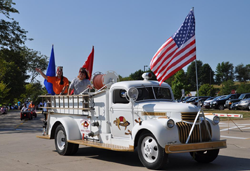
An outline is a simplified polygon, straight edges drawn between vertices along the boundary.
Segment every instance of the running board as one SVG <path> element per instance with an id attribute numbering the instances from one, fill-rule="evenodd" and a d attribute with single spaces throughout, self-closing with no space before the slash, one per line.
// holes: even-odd
<path id="1" fill-rule="evenodd" d="M 87 140 L 68 140 L 69 143 L 77 144 L 82 145 L 93 147 L 105 149 L 115 151 L 131 152 L 135 151 L 134 150 L 134 147 L 132 146 L 127 147 L 121 146 L 110 144 L 106 144 L 93 141 Z"/>

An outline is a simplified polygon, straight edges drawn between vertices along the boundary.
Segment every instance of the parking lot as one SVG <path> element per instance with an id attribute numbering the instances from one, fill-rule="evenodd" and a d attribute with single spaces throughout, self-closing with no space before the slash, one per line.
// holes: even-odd
<path id="1" fill-rule="evenodd" d="M 141 164 L 136 153 L 111 151 L 89 147 L 81 146 L 76 155 L 72 156 L 60 156 L 55 150 L 54 140 L 48 140 L 36 138 L 36 135 L 42 135 L 42 122 L 43 116 L 38 113 L 38 117 L 32 120 L 20 120 L 20 114 L 16 111 L 12 111 L 7 114 L 0 115 L 0 162 L 1 170 L 6 171 L 14 171 L 18 170 L 29 171 L 40 170 L 48 171 L 89 170 L 119 170 L 149 170 Z M 250 120 L 232 120 L 235 122 L 225 120 L 220 123 L 221 131 L 221 139 L 227 139 L 227 149 L 221 149 L 219 156 L 214 162 L 207 164 L 201 164 L 194 161 L 188 153 L 176 154 L 170 154 L 167 163 L 166 169 L 171 170 L 250 170 Z"/>

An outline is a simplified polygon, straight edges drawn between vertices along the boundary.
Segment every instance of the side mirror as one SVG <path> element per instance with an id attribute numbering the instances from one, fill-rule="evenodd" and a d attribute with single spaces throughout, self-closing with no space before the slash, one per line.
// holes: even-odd
<path id="1" fill-rule="evenodd" d="M 124 98 L 126 98 L 127 94 L 126 91 L 122 91 L 121 93 L 121 97 Z"/>

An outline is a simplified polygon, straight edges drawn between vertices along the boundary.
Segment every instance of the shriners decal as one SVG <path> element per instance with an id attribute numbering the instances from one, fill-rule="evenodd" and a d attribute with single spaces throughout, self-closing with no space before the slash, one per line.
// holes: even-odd
<path id="1" fill-rule="evenodd" d="M 131 124 L 122 116 L 118 117 L 120 118 L 115 118 L 117 119 L 113 121 L 114 125 L 115 123 L 117 127 L 118 125 L 118 127 L 121 131 L 120 126 L 124 126 L 126 131 L 127 126 L 128 126 Z"/>
<path id="2" fill-rule="evenodd" d="M 80 127 L 81 133 L 86 133 L 90 132 L 90 121 L 86 119 L 82 119 L 80 122 Z"/>
<path id="3" fill-rule="evenodd" d="M 82 126 L 86 129 L 88 129 L 89 124 L 88 121 L 84 121 L 81 125 L 84 125 Z"/>

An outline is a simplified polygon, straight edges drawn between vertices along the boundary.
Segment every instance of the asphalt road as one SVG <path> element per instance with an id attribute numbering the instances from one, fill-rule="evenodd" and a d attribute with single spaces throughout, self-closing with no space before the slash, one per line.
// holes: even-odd
<path id="1" fill-rule="evenodd" d="M 139 160 L 136 152 L 132 153 L 128 152 L 118 152 L 88 147 L 81 146 L 75 156 L 60 156 L 55 150 L 54 140 L 49 140 L 36 138 L 36 135 L 42 135 L 42 122 L 43 116 L 38 113 L 38 117 L 32 120 L 21 121 L 19 112 L 11 112 L 0 116 L 0 171 L 72 171 L 86 170 L 97 171 L 120 171 L 149 170 L 143 166 Z M 235 124 L 231 120 L 221 122 L 221 139 L 227 139 L 227 143 L 228 147 L 225 149 L 221 149 L 220 153 L 216 160 L 208 164 L 201 164 L 194 161 L 188 153 L 176 154 L 170 154 L 167 161 L 166 170 L 206 170 L 219 171 L 223 170 L 227 171 L 246 170 L 250 170 L 250 120 L 234 120 Z"/>

